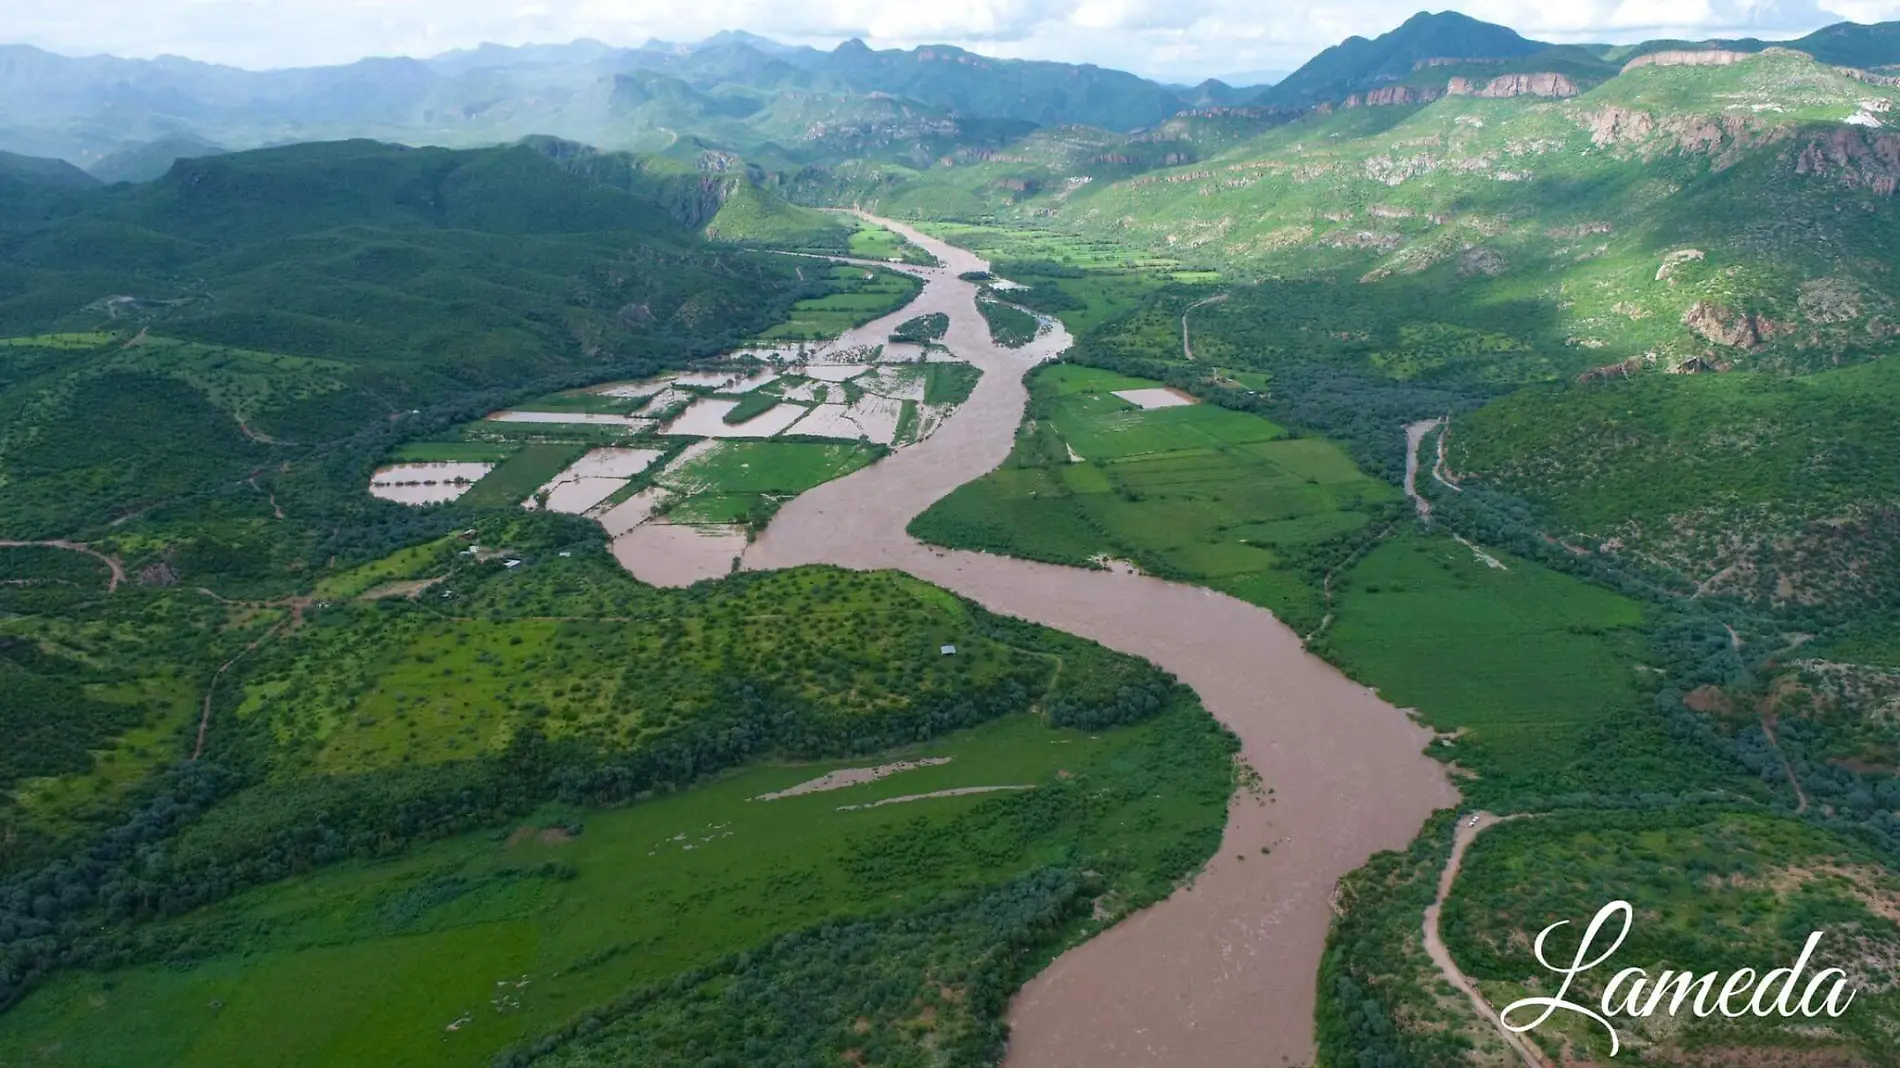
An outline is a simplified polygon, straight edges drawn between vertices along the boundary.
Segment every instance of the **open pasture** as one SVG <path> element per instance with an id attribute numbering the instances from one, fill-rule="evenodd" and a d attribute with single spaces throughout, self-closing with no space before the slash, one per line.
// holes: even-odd
<path id="1" fill-rule="evenodd" d="M 1407 536 L 1387 540 L 1337 582 L 1337 618 L 1325 640 L 1334 658 L 1354 677 L 1376 687 L 1395 705 L 1418 708 L 1435 729 L 1464 732 L 1455 745 L 1460 762 L 1484 773 L 1486 788 L 1524 788 L 1546 796 L 1610 786 L 1609 768 L 1617 761 L 1648 763 L 1655 782 L 1669 778 L 1659 724 L 1645 712 L 1638 668 L 1650 655 L 1641 603 L 1529 562 L 1487 549 L 1498 567 L 1450 537 Z"/>
<path id="2" fill-rule="evenodd" d="M 960 488 L 913 523 L 913 532 L 928 541 L 1081 565 L 1103 556 L 1131 560 L 1149 572 L 1208 584 L 1272 609 L 1298 626 L 1316 625 L 1324 610 L 1320 581 L 1308 561 L 1358 536 L 1376 512 L 1398 496 L 1393 488 L 1360 472 L 1343 452 L 1324 439 L 1288 438 L 1284 429 L 1265 418 L 1201 403 L 1145 410 L 1115 392 L 1159 388 L 1158 382 L 1058 363 L 1033 375 L 1031 411 L 1011 460 L 989 476 Z"/>
<path id="3" fill-rule="evenodd" d="M 789 319 L 762 333 L 758 339 L 766 342 L 829 339 L 896 310 L 911 300 L 922 286 L 918 281 L 900 272 L 842 264 L 826 267 L 804 267 L 806 271 L 823 270 L 834 291 L 824 296 L 802 300 L 794 305 Z"/>
<path id="4" fill-rule="evenodd" d="M 617 809 L 551 808 L 501 830 L 443 841 L 387 863 L 350 863 L 252 892 L 171 924 L 173 931 L 257 930 L 243 952 L 212 952 L 185 969 L 160 964 L 60 979 L 0 1021 L 0 1060 L 40 1068 L 100 1068 L 137 1059 L 186 1066 L 252 1064 L 482 1066 L 501 1047 L 532 1038 L 627 990 L 759 945 L 779 933 L 842 917 L 900 916 L 947 893 L 995 885 L 1044 864 L 1092 862 L 1121 874 L 1110 906 L 1166 887 L 1142 884 L 1185 839 L 1211 847 L 1219 828 L 1226 786 L 1221 753 L 1176 710 L 1148 724 L 1097 733 L 1055 729 L 1019 714 L 891 756 L 949 760 L 840 790 L 760 802 L 749 799 L 861 761 L 754 768 L 689 791 Z M 962 788 L 1023 785 L 1034 789 L 875 805 L 880 799 Z"/>

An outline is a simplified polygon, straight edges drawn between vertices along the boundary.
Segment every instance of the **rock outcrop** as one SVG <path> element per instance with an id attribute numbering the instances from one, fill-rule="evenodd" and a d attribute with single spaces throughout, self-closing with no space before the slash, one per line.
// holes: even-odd
<path id="1" fill-rule="evenodd" d="M 1342 106 L 1348 108 L 1405 105 L 1429 103 L 1440 98 L 1443 94 L 1439 90 L 1402 85 L 1391 85 L 1368 91 L 1364 94 L 1352 94 L 1343 101 Z"/>
<path id="2" fill-rule="evenodd" d="M 1619 73 L 1627 73 L 1633 70 L 1649 66 L 1665 67 L 1670 66 L 1719 66 L 1730 65 L 1753 57 L 1755 53 L 1748 53 L 1716 49 L 1699 50 L 1668 50 L 1655 52 L 1636 57 L 1624 65 Z"/>
<path id="3" fill-rule="evenodd" d="M 1640 141 L 1649 137 L 1654 131 L 1656 125 L 1654 117 L 1649 112 L 1613 106 L 1606 106 L 1588 114 L 1586 123 L 1594 144 L 1601 147 L 1620 142 Z"/>
<path id="4" fill-rule="evenodd" d="M 1568 98 L 1580 95 L 1581 90 L 1565 75 L 1552 72 L 1506 74 L 1493 78 L 1481 85 L 1466 77 L 1455 77 L 1449 80 L 1445 92 L 1446 96 L 1472 96 L 1482 98 L 1505 98 L 1529 95 L 1550 98 Z"/>
<path id="5" fill-rule="evenodd" d="M 1580 89 L 1565 75 L 1549 72 L 1505 74 L 1494 79 L 1472 95 L 1483 98 L 1506 98 L 1526 95 L 1549 98 L 1568 98 L 1580 95 Z"/>
<path id="6" fill-rule="evenodd" d="M 1753 349 L 1758 347 L 1778 330 L 1781 324 L 1754 313 L 1737 311 L 1706 301 L 1697 301 L 1683 314 L 1681 321 L 1684 326 L 1710 342 L 1732 348 Z"/>
<path id="7" fill-rule="evenodd" d="M 1873 132 L 1844 126 L 1829 134 L 1812 136 L 1795 156 L 1795 172 L 1803 176 L 1835 177 L 1851 188 L 1865 188 L 1879 195 L 1891 196 L 1900 182 L 1900 135 Z"/>

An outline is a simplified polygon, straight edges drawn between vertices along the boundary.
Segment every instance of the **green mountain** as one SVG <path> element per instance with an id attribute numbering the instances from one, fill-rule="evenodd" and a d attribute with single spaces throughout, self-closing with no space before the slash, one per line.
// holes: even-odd
<path id="1" fill-rule="evenodd" d="M 611 161 L 641 180 L 608 181 L 595 157 L 565 159 L 529 146 L 467 151 L 415 149 L 361 141 L 281 148 L 181 161 L 155 182 L 8 200 L 0 215 L 0 317 L 13 335 L 0 376 L 0 484 L 6 485 L 0 528 L 8 538 L 69 534 L 122 518 L 150 528 L 156 544 L 189 545 L 202 536 L 227 548 L 215 571 L 265 582 L 299 554 L 345 552 L 396 513 L 363 501 L 359 483 L 401 418 L 427 422 L 504 401 L 513 392 L 537 384 L 680 364 L 763 329 L 813 289 L 781 258 L 740 253 L 728 244 L 761 236 L 843 246 L 843 229 L 738 177 L 703 176 L 667 162 L 651 177 L 630 157 Z M 237 520 L 198 527 L 212 512 L 252 510 L 263 499 L 228 501 L 228 489 L 272 456 L 301 457 L 328 449 L 326 462 L 296 462 L 276 485 L 280 502 L 299 498 L 297 535 L 249 529 Z M 690 205 L 678 193 L 685 185 L 701 191 Z"/>
<path id="2" fill-rule="evenodd" d="M 1420 12 L 1395 29 L 1376 38 L 1352 37 L 1322 52 L 1256 98 L 1263 106 L 1300 107 L 1343 99 L 1349 95 L 1400 80 L 1421 69 L 1431 66 L 1512 59 L 1543 50 L 1548 46 L 1524 38 L 1508 28 L 1479 21 L 1454 11 L 1433 14 Z"/>
<path id="3" fill-rule="evenodd" d="M 221 154 L 226 151 L 223 147 L 188 133 L 164 138 L 124 149 L 91 164 L 87 172 L 102 182 L 144 182 L 160 177 L 178 160 Z"/>
<path id="4" fill-rule="evenodd" d="M 27 185 L 85 188 L 99 184 L 97 179 L 63 160 L 41 158 L 0 151 L 0 176 Z"/>

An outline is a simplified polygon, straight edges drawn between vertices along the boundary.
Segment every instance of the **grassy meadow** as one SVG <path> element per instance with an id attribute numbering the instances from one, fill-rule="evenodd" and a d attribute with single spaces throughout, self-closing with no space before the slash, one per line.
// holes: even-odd
<path id="1" fill-rule="evenodd" d="M 762 525 L 782 502 L 802 492 L 866 466 L 882 455 L 880 449 L 862 444 L 779 441 L 725 441 L 692 462 L 665 471 L 658 481 L 679 495 L 667 514 L 674 520 L 695 523 L 751 522 Z"/>
<path id="2" fill-rule="evenodd" d="M 1325 612 L 1320 576 L 1313 568 L 1364 533 L 1398 495 L 1390 487 L 1361 473 L 1341 450 L 1321 439 L 1292 437 L 1284 428 L 1262 417 L 1202 403 L 1147 410 L 1113 395 L 1118 390 L 1157 388 L 1161 383 L 1072 364 L 1055 364 L 1032 373 L 1030 411 L 1010 460 L 995 472 L 960 488 L 913 522 L 912 532 L 932 542 L 1082 566 L 1100 555 L 1131 560 L 1152 573 L 1206 584 L 1272 609 L 1298 627 L 1315 628 Z"/>
<path id="3" fill-rule="evenodd" d="M 1231 741 L 1185 692 L 1147 665 L 1052 631 L 999 618 L 906 576 L 813 569 L 748 576 L 687 591 L 658 591 L 627 579 L 576 521 L 530 514 L 483 527 L 477 538 L 526 562 L 513 570 L 455 555 L 459 538 L 396 555 L 326 591 L 330 601 L 246 659 L 218 706 L 206 759 L 239 775 L 236 791 L 184 827 L 142 884 L 196 904 L 99 913 L 110 951 L 52 977 L 0 1019 L 0 1061 L 25 1065 L 112 1065 L 130 1056 L 178 1064 L 486 1064 L 501 1050 L 593 1016 L 605 1022 L 690 1003 L 707 973 L 747 976 L 776 958 L 744 955 L 778 939 L 828 940 L 868 923 L 938 930 L 931 943 L 968 953 L 954 979 L 937 963 L 886 954 L 885 981 L 1013 988 L 1028 966 L 1104 921 L 1165 893 L 1216 847 L 1232 782 Z M 801 1013 L 794 1051 L 833 1057 L 867 1017 L 913 1055 L 938 1041 L 906 1002 L 867 1008 L 860 985 L 830 1013 Z M 843 768 L 925 756 L 949 760 L 860 786 L 767 802 L 747 800 Z M 944 1035 L 993 1036 L 1003 1002 L 992 994 L 944 1007 Z M 1043 919 L 1017 931 L 1024 958 L 991 956 L 994 910 L 1030 906 Z M 738 1020 L 683 1039 L 670 1055 L 736 1048 Z M 771 449 L 738 467 L 770 484 L 805 462 Z M 420 601 L 361 599 L 390 579 L 437 579 Z M 875 805 L 891 798 L 989 785 L 1030 788 Z"/>
<path id="4" fill-rule="evenodd" d="M 814 340 L 836 336 L 853 327 L 894 311 L 908 303 L 922 286 L 917 280 L 900 272 L 845 264 L 804 266 L 800 269 L 807 272 L 823 272 L 829 291 L 826 295 L 800 300 L 793 305 L 788 319 L 761 333 L 758 339 L 764 342 Z"/>
<path id="5" fill-rule="evenodd" d="M 354 862 L 257 890 L 171 923 L 184 960 L 61 979 L 0 1020 L 0 1060 L 19 1065 L 115 1065 L 129 1055 L 170 1064 L 349 1065 L 485 1065 L 498 1048 L 536 1037 L 616 995 L 754 947 L 777 934 L 844 917 L 862 919 L 911 913 L 965 889 L 992 887 L 1044 866 L 1100 862 L 1114 906 L 1123 909 L 1165 890 L 1183 840 L 1205 853 L 1218 835 L 1226 788 L 1218 742 L 1183 707 L 1146 724 L 1097 733 L 1057 729 L 1021 713 L 926 744 L 853 762 L 755 767 L 692 790 L 618 809 L 551 807 L 494 830 L 442 841 L 389 862 Z M 749 800 L 842 767 L 921 757 L 950 760 L 859 786 L 772 801 Z M 975 794 L 841 811 L 895 797 L 979 786 L 1034 786 L 1034 791 Z M 1090 926 L 1072 920 L 1042 940 L 1043 953 Z M 834 1041 L 850 1038 L 850 1017 L 828 1021 Z M 902 838 L 916 844 L 894 853 L 888 844 Z"/>

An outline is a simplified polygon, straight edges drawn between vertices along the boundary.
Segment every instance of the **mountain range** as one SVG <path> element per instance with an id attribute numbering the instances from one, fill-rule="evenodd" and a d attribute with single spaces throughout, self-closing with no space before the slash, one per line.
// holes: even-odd
<path id="1" fill-rule="evenodd" d="M 62 56 L 24 45 L 0 46 L 0 151 L 66 160 L 106 181 L 151 179 L 177 158 L 293 142 L 361 137 L 454 147 L 507 143 L 529 135 L 552 135 L 609 149 L 694 155 L 707 148 L 791 166 L 887 151 L 923 164 L 950 149 L 1002 145 L 1040 128 L 1082 126 L 1123 134 L 1157 127 L 1178 114 L 1239 108 L 1282 117 L 1375 92 L 1389 98 L 1436 95 L 1453 82 L 1550 72 L 1577 90 L 1599 84 L 1638 56 L 1687 49 L 1752 53 L 1776 44 L 1757 40 L 1659 41 L 1632 46 L 1557 46 L 1529 40 L 1509 29 L 1447 12 L 1417 15 L 1377 38 L 1350 37 L 1266 88 L 1208 80 L 1194 86 L 1168 85 L 1095 65 L 995 59 L 947 45 L 876 51 L 854 38 L 827 52 L 730 30 L 690 45 L 654 40 L 632 49 L 584 39 L 561 45 L 483 45 L 426 58 L 370 58 L 342 66 L 252 71 L 168 56 L 150 60 Z M 1780 44 L 1830 64 L 1871 69 L 1900 63 L 1900 22 L 1868 26 L 1844 23 Z"/>

